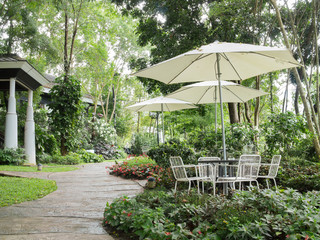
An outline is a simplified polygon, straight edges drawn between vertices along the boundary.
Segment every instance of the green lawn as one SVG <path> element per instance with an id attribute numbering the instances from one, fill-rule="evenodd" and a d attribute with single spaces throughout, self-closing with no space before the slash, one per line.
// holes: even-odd
<path id="1" fill-rule="evenodd" d="M 0 207 L 8 206 L 14 204 L 21 203 L 21 202 L 34 200 L 45 196 L 57 189 L 56 182 L 51 180 L 38 179 L 32 178 L 28 178 L 6 177 L 0 177 Z"/>
<path id="2" fill-rule="evenodd" d="M 37 172 L 37 166 L 20 166 L 4 165 L 0 165 L 0 171 L 9 171 L 28 172 Z M 63 172 L 77 170 L 78 168 L 77 166 L 73 166 L 55 165 L 48 165 L 50 166 L 44 165 L 42 168 L 42 172 Z"/>

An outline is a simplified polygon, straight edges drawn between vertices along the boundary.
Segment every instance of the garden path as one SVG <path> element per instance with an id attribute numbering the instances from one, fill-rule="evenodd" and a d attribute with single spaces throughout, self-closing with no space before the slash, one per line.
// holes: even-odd
<path id="1" fill-rule="evenodd" d="M 55 180 L 58 187 L 56 191 L 40 199 L 6 207 L 0 208 L 0 240 L 20 240 L 57 239 L 61 240 L 70 239 L 76 240 L 93 239 L 98 240 L 102 239 L 107 240 L 115 239 L 102 228 L 103 213 L 106 202 L 110 202 L 114 199 L 123 195 L 133 196 L 142 191 L 142 185 L 137 182 L 120 178 L 106 174 L 105 166 L 110 163 L 85 164 L 78 170 L 69 172 L 51 173 L 38 172 L 36 173 L 14 173 L 14 175 L 26 177 L 34 177 Z"/>

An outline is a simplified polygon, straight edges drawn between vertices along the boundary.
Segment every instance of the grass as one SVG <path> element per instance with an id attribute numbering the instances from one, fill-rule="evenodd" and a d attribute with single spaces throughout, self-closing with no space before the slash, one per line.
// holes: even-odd
<path id="1" fill-rule="evenodd" d="M 0 165 L 0 171 L 8 171 L 27 172 L 38 172 L 37 167 L 38 166 L 20 166 L 4 165 Z M 79 169 L 79 167 L 74 166 L 56 165 L 44 165 L 41 172 L 64 172 L 71 171 Z"/>
<path id="2" fill-rule="evenodd" d="M 57 189 L 56 182 L 51 180 L 38 179 L 32 178 L 28 178 L 6 177 L 0 177 L 0 207 L 11 206 L 9 205 L 20 203 L 25 201 L 29 201 L 44 197 Z"/>

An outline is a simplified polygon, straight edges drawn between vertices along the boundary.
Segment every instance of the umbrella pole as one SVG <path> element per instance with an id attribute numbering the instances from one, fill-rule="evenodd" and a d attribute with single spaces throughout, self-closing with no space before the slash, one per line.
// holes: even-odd
<path id="1" fill-rule="evenodd" d="M 158 147 L 159 145 L 159 114 L 158 111 L 156 116 L 157 116 L 156 122 L 157 120 L 157 137 Z"/>
<path id="2" fill-rule="evenodd" d="M 162 129 L 163 135 L 162 133 L 163 137 L 163 143 L 165 143 L 165 139 L 164 126 L 164 117 L 163 108 L 163 104 L 161 104 L 162 118 Z"/>
<path id="3" fill-rule="evenodd" d="M 221 74 L 220 69 L 220 57 L 219 53 L 216 53 L 217 59 L 217 71 L 219 86 L 220 109 L 221 113 L 221 120 L 222 132 L 222 136 L 223 154 L 223 160 L 226 160 L 226 153 L 225 136 L 224 122 L 223 119 L 224 119 L 223 115 L 223 111 L 222 94 L 222 88 L 220 78 Z"/>
<path id="4" fill-rule="evenodd" d="M 217 136 L 217 89 L 215 86 L 215 133 Z"/>

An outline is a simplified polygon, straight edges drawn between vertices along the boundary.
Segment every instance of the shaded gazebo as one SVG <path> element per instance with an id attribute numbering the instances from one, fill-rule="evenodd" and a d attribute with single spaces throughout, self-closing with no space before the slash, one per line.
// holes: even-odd
<path id="1" fill-rule="evenodd" d="M 18 148 L 18 120 L 16 110 L 16 104 L 15 91 L 28 91 L 28 101 L 27 114 L 25 126 L 24 142 L 26 155 L 29 164 L 36 164 L 35 137 L 35 129 L 33 113 L 33 91 L 39 87 L 48 84 L 48 80 L 40 73 L 26 60 L 14 54 L 8 55 L 0 55 L 0 91 L 8 91 L 9 93 L 7 112 L 6 114 L 4 147 L 9 148 Z"/>

